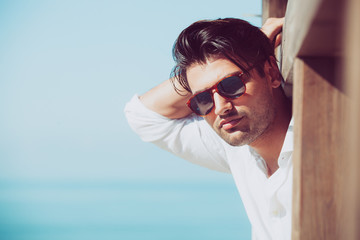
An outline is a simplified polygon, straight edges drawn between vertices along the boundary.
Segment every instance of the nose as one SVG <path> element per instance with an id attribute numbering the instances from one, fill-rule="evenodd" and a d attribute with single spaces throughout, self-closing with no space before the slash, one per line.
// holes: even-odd
<path id="1" fill-rule="evenodd" d="M 215 107 L 214 112 L 216 115 L 223 115 L 229 112 L 233 107 L 233 105 L 231 101 L 223 97 L 216 92 L 214 92 L 213 95 L 214 103 Z"/>

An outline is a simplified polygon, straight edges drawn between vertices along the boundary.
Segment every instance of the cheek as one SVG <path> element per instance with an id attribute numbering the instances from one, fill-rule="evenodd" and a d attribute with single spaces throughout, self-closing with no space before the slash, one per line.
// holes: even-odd
<path id="1" fill-rule="evenodd" d="M 271 94 L 272 89 L 268 87 L 264 84 L 261 84 L 252 82 L 247 85 L 246 93 L 243 96 L 238 99 L 239 103 L 236 105 L 241 105 L 241 103 L 251 108 L 256 107 L 260 104 L 261 105 L 264 101 L 268 101 L 271 96 L 272 92 Z"/>
<path id="2" fill-rule="evenodd" d="M 206 116 L 204 118 L 207 123 L 211 126 L 214 127 L 214 123 L 216 119 L 216 116 L 213 111 L 214 111 L 214 110 Z"/>

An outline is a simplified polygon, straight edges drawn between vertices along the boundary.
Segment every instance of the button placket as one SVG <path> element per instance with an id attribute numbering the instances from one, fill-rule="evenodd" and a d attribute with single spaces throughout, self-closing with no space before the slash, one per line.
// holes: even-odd
<path id="1" fill-rule="evenodd" d="M 279 157 L 278 162 L 279 168 L 284 168 L 288 165 L 290 157 L 291 157 L 292 153 L 293 152 L 283 152 L 285 153 L 281 153 Z"/>
<path id="2" fill-rule="evenodd" d="M 269 209 L 270 213 L 269 213 L 271 217 L 276 218 L 281 218 L 285 216 L 286 215 L 286 211 L 285 207 L 281 204 L 277 197 L 277 193 L 275 193 L 272 197 L 270 201 L 270 204 Z"/>
<path id="3" fill-rule="evenodd" d="M 286 180 L 286 169 L 284 168 L 279 168 L 275 173 L 275 174 L 271 176 L 268 180 L 268 192 L 267 190 L 268 195 L 268 199 L 270 199 L 269 206 L 269 215 L 274 219 L 278 219 L 282 218 L 286 215 L 286 211 L 285 207 L 280 201 L 278 197 L 278 193 L 280 189 L 283 185 Z"/>

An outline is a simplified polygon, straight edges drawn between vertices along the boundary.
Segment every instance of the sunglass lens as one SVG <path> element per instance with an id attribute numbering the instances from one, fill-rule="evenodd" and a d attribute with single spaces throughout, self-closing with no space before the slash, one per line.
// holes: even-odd
<path id="1" fill-rule="evenodd" d="M 242 80 L 241 81 L 241 76 L 231 76 L 233 77 L 229 77 L 221 81 L 218 85 L 218 89 L 220 94 L 230 98 L 236 98 L 242 95 L 245 91 L 245 86 Z"/>
<path id="2" fill-rule="evenodd" d="M 206 115 L 211 111 L 213 107 L 213 103 L 211 94 L 208 92 L 204 92 L 197 94 L 190 102 L 190 106 L 191 108 L 196 114 L 201 115 Z"/>

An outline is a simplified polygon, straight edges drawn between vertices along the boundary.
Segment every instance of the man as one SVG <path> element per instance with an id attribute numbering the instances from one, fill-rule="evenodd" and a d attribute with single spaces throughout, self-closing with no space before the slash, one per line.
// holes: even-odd
<path id="1" fill-rule="evenodd" d="M 229 18 L 210 21 L 201 21 L 193 23 L 180 34 L 174 46 L 173 53 L 176 63 L 173 73 L 173 78 L 152 89 L 140 97 L 136 96 L 126 105 L 125 112 L 130 125 L 144 141 L 149 141 L 183 158 L 211 169 L 232 173 L 251 223 L 253 239 L 291 239 L 292 152 L 293 147 L 290 123 L 291 117 L 291 104 L 281 87 L 282 79 L 274 55 L 274 46 L 266 35 L 278 42 L 278 34 L 282 25 L 282 19 L 272 19 L 263 26 L 263 32 L 257 28 L 242 20 Z"/>

